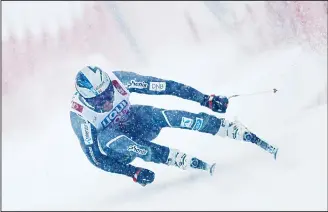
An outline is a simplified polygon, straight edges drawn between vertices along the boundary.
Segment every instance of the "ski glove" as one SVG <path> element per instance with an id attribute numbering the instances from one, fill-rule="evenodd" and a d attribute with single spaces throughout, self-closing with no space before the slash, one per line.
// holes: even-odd
<path id="1" fill-rule="evenodd" d="M 138 167 L 134 175 L 133 176 L 133 181 L 138 183 L 142 185 L 142 186 L 146 186 L 146 185 L 151 183 L 153 182 L 155 177 L 155 173 L 147 169 L 139 168 Z"/>
<path id="2" fill-rule="evenodd" d="M 204 95 L 204 99 L 203 100 L 200 104 L 203 106 L 205 106 L 211 109 L 212 111 L 220 113 L 225 113 L 227 109 L 229 101 L 227 97 L 223 96 L 208 95 Z"/>

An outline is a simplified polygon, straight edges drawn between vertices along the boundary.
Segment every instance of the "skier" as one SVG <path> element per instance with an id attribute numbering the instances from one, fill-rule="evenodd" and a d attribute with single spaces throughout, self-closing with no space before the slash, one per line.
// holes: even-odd
<path id="1" fill-rule="evenodd" d="M 76 92 L 73 97 L 70 113 L 71 124 L 84 152 L 91 163 L 104 171 L 125 175 L 132 178 L 134 182 L 138 183 L 144 186 L 153 182 L 155 178 L 155 173 L 147 169 L 134 166 L 130 164 L 137 156 L 145 161 L 174 166 L 185 170 L 190 168 L 204 170 L 213 175 L 215 164 L 209 164 L 197 158 L 173 148 L 166 147 L 152 142 L 164 127 L 178 128 L 197 131 L 253 143 L 259 146 L 276 157 L 278 149 L 270 145 L 240 124 L 233 122 L 204 113 L 197 114 L 179 110 L 169 110 L 143 105 L 131 105 L 129 101 L 129 95 L 134 92 L 151 95 L 173 95 L 185 99 L 197 102 L 213 111 L 220 113 L 225 113 L 228 106 L 228 98 L 224 96 L 206 95 L 191 87 L 171 80 L 166 80 L 148 76 L 143 76 L 132 72 L 118 71 L 106 72 L 95 66 L 86 66 L 77 73 L 75 83 Z"/>

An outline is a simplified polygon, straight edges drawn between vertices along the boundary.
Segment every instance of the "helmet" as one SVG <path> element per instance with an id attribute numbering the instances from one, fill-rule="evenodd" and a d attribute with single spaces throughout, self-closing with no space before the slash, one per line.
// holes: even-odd
<path id="1" fill-rule="evenodd" d="M 94 66 L 86 66 L 81 70 L 77 73 L 75 81 L 75 87 L 77 91 L 88 106 L 94 109 L 99 112 L 103 112 L 101 110 L 105 103 L 109 101 L 111 104 L 114 100 L 114 92 L 113 85 L 107 73 L 103 71 L 98 67 Z"/>

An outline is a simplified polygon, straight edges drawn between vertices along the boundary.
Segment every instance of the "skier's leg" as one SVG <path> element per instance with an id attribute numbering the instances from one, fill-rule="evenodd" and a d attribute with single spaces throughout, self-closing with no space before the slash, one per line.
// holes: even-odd
<path id="1" fill-rule="evenodd" d="M 135 141 L 123 134 L 121 134 L 110 129 L 109 129 L 102 132 L 98 138 L 100 144 L 106 144 L 102 146 L 102 150 L 111 158 L 115 160 L 125 164 L 130 163 L 138 157 L 142 159 L 147 162 L 162 163 L 171 166 L 175 166 L 182 169 L 187 169 L 191 168 L 204 170 L 208 171 L 212 174 L 214 170 L 214 166 L 210 165 L 203 161 L 197 158 L 187 154 L 179 151 L 180 150 L 173 149 L 150 142 L 139 139 Z"/>
<path id="2" fill-rule="evenodd" d="M 218 118 L 212 115 L 207 114 L 202 112 L 197 114 L 185 111 L 179 110 L 166 110 L 158 108 L 147 106 L 146 108 L 147 114 L 150 114 L 147 122 L 152 123 L 160 129 L 164 127 L 169 127 L 185 129 L 191 130 L 195 130 L 200 132 L 207 133 L 224 137 L 228 137 L 232 139 L 237 140 L 253 143 L 272 154 L 276 157 L 277 151 L 278 149 L 272 146 L 265 141 L 261 139 L 256 135 L 240 123 L 227 120 L 223 118 Z"/>
<path id="3" fill-rule="evenodd" d="M 157 137 L 161 129 L 165 127 L 181 128 L 183 129 L 196 130 L 201 132 L 208 133 L 215 135 L 218 131 L 222 120 L 214 116 L 203 113 L 199 113 L 197 114 L 185 111 L 177 110 L 167 110 L 150 106 L 140 105 L 131 105 L 131 118 L 128 122 L 127 133 L 128 131 L 137 132 L 142 132 L 137 134 L 138 135 L 142 134 L 142 138 L 151 134 L 151 136 L 146 140 L 152 140 Z M 142 133 L 143 129 L 147 129 L 147 133 Z M 132 125 L 131 121 L 136 124 Z"/>

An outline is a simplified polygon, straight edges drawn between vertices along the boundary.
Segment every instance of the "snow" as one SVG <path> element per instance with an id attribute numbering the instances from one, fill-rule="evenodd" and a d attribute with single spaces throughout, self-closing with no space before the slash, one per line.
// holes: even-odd
<path id="1" fill-rule="evenodd" d="M 322 93 L 327 83 L 327 59 L 299 46 L 289 45 L 265 51 L 259 54 L 248 54 L 234 43 L 234 39 L 226 35 L 219 41 L 213 39 L 200 45 L 192 45 L 183 47 L 171 46 L 162 51 L 155 49 L 148 55 L 149 67 L 135 67 L 141 73 L 175 80 L 192 86 L 205 93 L 213 93 L 225 95 L 248 93 L 277 88 L 279 92 L 258 95 L 232 98 L 226 114 L 217 114 L 193 102 L 170 96 L 152 96 L 132 94 L 131 102 L 137 104 L 149 104 L 170 109 L 182 109 L 192 112 L 204 112 L 232 120 L 236 118 L 270 143 L 279 147 L 277 160 L 258 147 L 251 144 L 186 130 L 165 128 L 154 142 L 179 149 L 209 162 L 217 162 L 215 175 L 211 176 L 201 171 L 185 171 L 163 165 L 148 163 L 138 159 L 132 163 L 152 170 L 157 174 L 154 183 L 145 187 L 140 186 L 127 177 L 107 173 L 92 166 L 81 151 L 79 143 L 70 126 L 69 113 L 70 98 L 74 90 L 73 81 L 76 67 L 85 62 L 82 58 L 68 61 L 63 64 L 53 64 L 57 69 L 61 68 L 70 73 L 68 78 L 61 81 L 62 85 L 52 99 L 48 99 L 47 89 L 54 88 L 36 77 L 18 95 L 24 95 L 28 111 L 22 110 L 22 104 L 13 97 L 5 97 L 3 107 L 2 158 L 2 210 L 9 210 L 327 210 L 327 103 Z M 105 65 L 106 61 L 101 53 L 87 55 L 89 59 L 93 59 Z M 35 94 L 37 86 L 43 86 L 44 91 Z M 49 104 L 54 102 L 58 103 L 58 107 Z M 51 85 L 60 79 L 54 78 Z M 13 112 L 12 107 L 21 109 Z"/>

